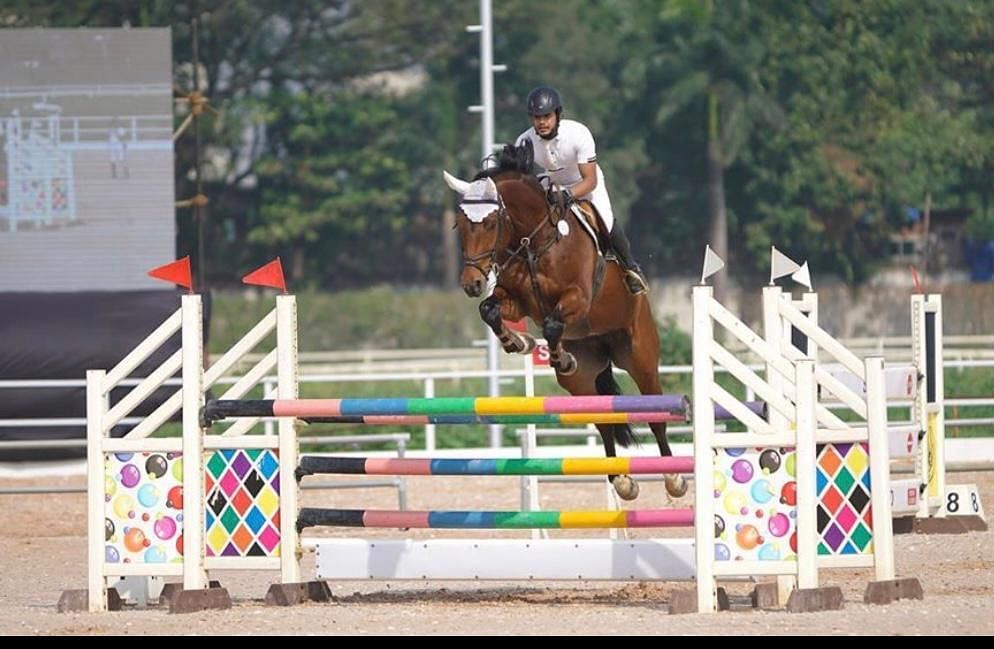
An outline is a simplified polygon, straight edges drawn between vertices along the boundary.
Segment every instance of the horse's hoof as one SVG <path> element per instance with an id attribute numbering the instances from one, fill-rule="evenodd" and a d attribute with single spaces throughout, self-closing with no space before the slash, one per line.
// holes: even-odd
<path id="1" fill-rule="evenodd" d="M 523 354 L 530 354 L 535 348 L 537 344 L 536 339 L 528 333 L 520 333 L 519 335 L 523 343 L 523 349 L 518 353 Z"/>
<path id="2" fill-rule="evenodd" d="M 671 497 L 678 498 L 684 496 L 688 490 L 688 482 L 681 474 L 668 474 L 664 476 L 664 481 L 667 492 Z"/>
<path id="3" fill-rule="evenodd" d="M 628 475 L 620 475 L 612 478 L 612 484 L 615 489 L 618 496 L 624 500 L 633 500 L 637 498 L 640 490 L 637 482 Z"/>
<path id="4" fill-rule="evenodd" d="M 554 364 L 554 367 L 559 374 L 563 376 L 569 376 L 575 373 L 579 367 L 575 357 L 571 354 L 567 353 L 560 354 L 559 362 Z"/>

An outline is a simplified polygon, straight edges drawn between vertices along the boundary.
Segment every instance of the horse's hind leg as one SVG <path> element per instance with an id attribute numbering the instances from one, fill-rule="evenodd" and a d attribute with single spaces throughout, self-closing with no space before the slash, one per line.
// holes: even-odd
<path id="1" fill-rule="evenodd" d="M 613 347 L 612 360 L 629 373 L 642 394 L 663 394 L 658 374 L 658 364 L 659 345 L 658 336 L 653 322 L 652 326 L 635 326 L 632 331 L 636 334 L 631 340 L 630 344 L 618 344 Z M 667 426 L 665 422 L 649 423 L 657 443 L 661 456 L 673 456 L 667 438 Z M 683 496 L 689 488 L 686 479 L 680 474 L 666 474 L 664 478 L 667 491 L 673 497 Z M 646 308 L 644 314 L 651 320 L 651 316 Z"/>
<path id="2" fill-rule="evenodd" d="M 606 348 L 600 345 L 588 342 L 570 341 L 567 346 L 576 359 L 577 371 L 567 375 L 557 371 L 557 379 L 561 387 L 576 396 L 615 394 L 621 393 L 611 376 L 609 386 L 602 377 L 606 374 L 610 376 L 611 370 Z M 596 426 L 601 436 L 606 457 L 616 457 L 616 444 L 627 446 L 634 441 L 631 429 L 627 424 L 597 424 Z M 633 500 L 638 496 L 639 488 L 638 483 L 628 475 L 607 475 L 608 481 L 622 499 Z"/>
<path id="3" fill-rule="evenodd" d="M 630 425 L 626 424 L 598 426 L 605 445 L 606 454 L 612 458 L 615 454 L 615 443 L 625 446 L 637 443 Z M 634 500 L 638 496 L 640 489 L 637 481 L 628 474 L 608 475 L 608 479 L 621 499 Z M 612 366 L 609 362 L 595 379 L 595 387 L 598 395 L 621 395 L 621 389 L 614 378 Z"/>

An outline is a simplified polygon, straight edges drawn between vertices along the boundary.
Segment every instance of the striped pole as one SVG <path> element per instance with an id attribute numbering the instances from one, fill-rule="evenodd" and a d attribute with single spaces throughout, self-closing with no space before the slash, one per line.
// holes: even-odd
<path id="1" fill-rule="evenodd" d="M 471 424 L 489 424 L 524 425 L 529 424 L 562 425 L 609 424 L 639 424 L 663 422 L 670 423 L 681 423 L 687 420 L 684 415 L 665 412 L 647 412 L 643 413 L 581 413 L 522 415 L 374 415 L 360 416 L 348 415 L 324 417 L 303 417 L 302 420 L 308 423 L 390 425 Z"/>
<path id="2" fill-rule="evenodd" d="M 321 399 L 269 400 L 217 400 L 208 402 L 203 413 L 204 426 L 229 417 L 297 417 L 312 423 L 421 425 L 436 424 L 607 424 L 625 424 L 687 421 L 690 417 L 689 406 L 684 396 L 665 395 L 602 396 L 573 397 L 415 398 Z M 754 401 L 743 404 L 751 411 L 764 419 L 768 416 L 765 402 Z M 720 406 L 715 406 L 715 418 L 719 420 L 734 419 L 733 415 Z"/>
<path id="3" fill-rule="evenodd" d="M 678 509 L 615 511 L 412 511 L 302 508 L 297 520 L 298 531 L 313 526 L 327 526 L 416 529 L 540 529 L 693 527 L 694 511 L 688 508 Z"/>
<path id="4" fill-rule="evenodd" d="M 298 478 L 306 475 L 325 474 L 408 475 L 480 476 L 533 475 L 632 475 L 686 473 L 694 473 L 694 457 L 547 458 L 473 459 L 427 459 L 302 456 L 297 473 Z"/>
<path id="5" fill-rule="evenodd" d="M 689 409 L 687 397 L 681 395 L 599 395 L 595 396 L 427 398 L 306 399 L 286 400 L 226 400 L 209 402 L 204 410 L 204 418 L 208 423 L 228 417 L 247 416 L 292 417 L 378 416 L 389 415 L 470 415 L 481 416 L 569 414 L 576 413 L 632 413 L 665 412 L 686 417 Z"/>
<path id="6" fill-rule="evenodd" d="M 467 415 L 368 415 L 364 416 L 348 415 L 321 417 L 302 417 L 308 423 L 396 425 L 463 424 L 495 424 L 520 425 L 533 424 L 556 425 L 613 424 L 631 424 L 685 422 L 688 417 L 684 414 L 676 414 L 668 412 L 614 412 L 612 413 L 576 413 L 533 415 L 495 415 L 489 416 Z M 766 421 L 768 414 L 768 407 L 765 402 L 757 401 L 741 402 L 753 413 Z M 721 421 L 737 419 L 734 415 L 721 406 L 715 404 L 715 419 Z"/>

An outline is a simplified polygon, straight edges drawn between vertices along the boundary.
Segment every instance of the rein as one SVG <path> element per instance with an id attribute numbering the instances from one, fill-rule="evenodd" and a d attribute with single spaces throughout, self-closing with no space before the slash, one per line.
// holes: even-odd
<path id="1" fill-rule="evenodd" d="M 544 319 L 548 316 L 545 300 L 538 281 L 538 261 L 545 254 L 557 243 L 561 240 L 562 236 L 558 229 L 553 223 L 551 209 L 547 209 L 545 218 L 541 220 L 528 236 L 522 237 L 517 248 L 513 249 L 508 248 L 509 257 L 501 264 L 495 264 L 497 277 L 501 271 L 508 266 L 524 252 L 524 260 L 527 266 L 532 290 Z M 535 237 L 546 225 L 553 227 L 556 236 L 550 238 L 537 252 L 530 244 Z"/>
<path id="2" fill-rule="evenodd" d="M 511 219 L 503 199 L 498 192 L 497 199 L 484 198 L 463 200 L 464 203 L 494 205 L 497 209 L 497 232 L 493 248 L 474 256 L 463 256 L 463 266 L 473 268 L 486 278 L 489 273 L 481 265 L 486 260 L 490 260 L 490 268 L 498 278 L 502 271 L 518 260 L 523 261 L 527 267 L 532 290 L 544 319 L 549 315 L 545 300 L 540 287 L 538 264 L 541 258 L 564 237 L 559 230 L 553 216 L 553 209 L 547 206 L 545 215 L 527 236 L 522 237 L 516 247 L 509 246 L 502 251 L 509 256 L 502 262 L 498 261 L 500 243 L 505 223 L 511 228 Z M 537 249 L 532 247 L 532 242 L 547 226 L 552 227 L 554 235 Z M 559 213 L 564 221 L 567 213 L 566 202 L 561 201 Z"/>

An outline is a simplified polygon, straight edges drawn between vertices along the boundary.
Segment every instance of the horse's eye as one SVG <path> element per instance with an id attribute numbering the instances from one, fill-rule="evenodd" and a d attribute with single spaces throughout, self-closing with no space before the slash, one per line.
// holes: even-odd
<path id="1" fill-rule="evenodd" d="M 488 219 L 484 222 L 485 224 L 485 229 L 488 231 L 492 231 L 496 226 L 496 219 Z"/>

